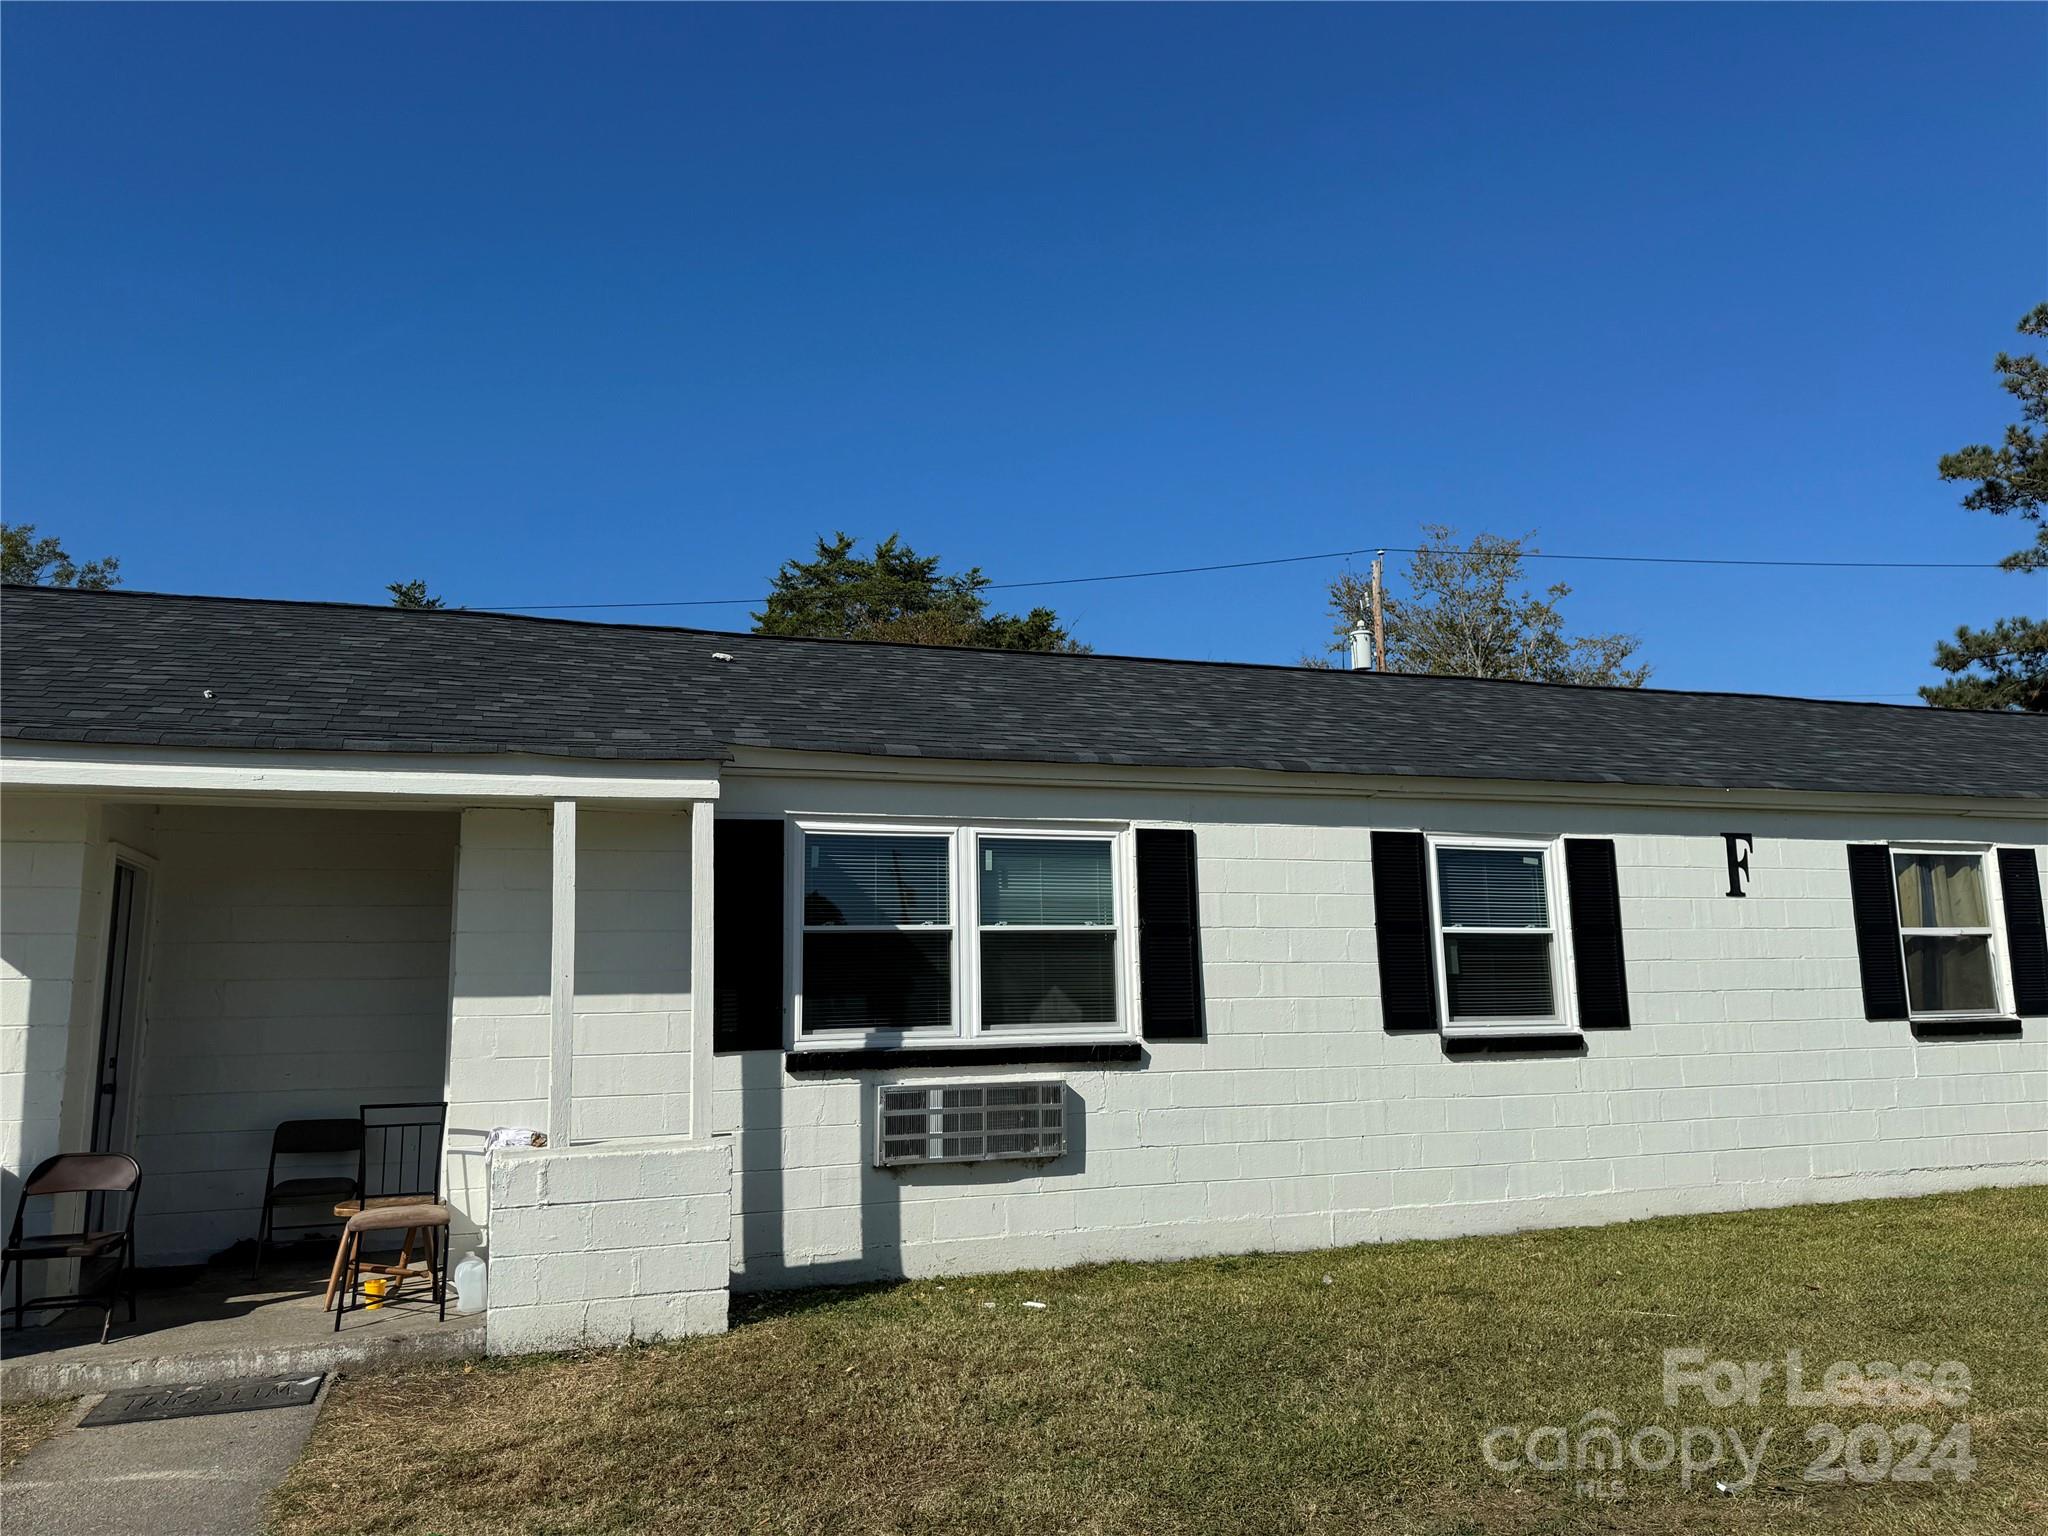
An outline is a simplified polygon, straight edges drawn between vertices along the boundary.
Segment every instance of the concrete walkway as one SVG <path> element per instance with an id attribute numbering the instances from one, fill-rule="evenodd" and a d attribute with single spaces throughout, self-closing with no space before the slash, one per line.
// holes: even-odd
<path id="1" fill-rule="evenodd" d="M 29 1453 L 0 1484 L 0 1528 L 9 1536 L 254 1536 L 262 1529 L 265 1496 L 287 1473 L 311 1432 L 320 1404 L 87 1428 L 75 1427 L 92 1402 L 81 1403 L 71 1425 Z"/>

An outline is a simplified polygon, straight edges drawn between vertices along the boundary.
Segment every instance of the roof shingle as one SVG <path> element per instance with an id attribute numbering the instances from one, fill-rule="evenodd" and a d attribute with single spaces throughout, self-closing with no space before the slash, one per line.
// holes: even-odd
<path id="1" fill-rule="evenodd" d="M 2048 799 L 2048 718 L 1758 696 L 1608 689 L 1201 662 L 968 651 L 554 620 L 491 613 L 9 587 L 0 601 L 0 735 L 23 740 L 230 748 L 479 753 L 690 761 L 724 758 L 732 746 L 933 758 L 1266 769 L 1298 772 Z"/>

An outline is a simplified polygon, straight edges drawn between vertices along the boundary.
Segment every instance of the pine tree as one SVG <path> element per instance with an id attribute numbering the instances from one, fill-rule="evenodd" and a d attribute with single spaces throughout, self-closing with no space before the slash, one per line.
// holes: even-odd
<path id="1" fill-rule="evenodd" d="M 56 537 L 35 538 L 36 524 L 0 524 L 0 579 L 10 584 L 68 587 L 84 590 L 105 590 L 119 584 L 119 559 L 110 556 L 81 565 L 74 562 Z"/>
<path id="2" fill-rule="evenodd" d="M 2034 526 L 2033 542 L 1999 562 L 2006 571 L 2029 574 L 2048 570 L 2048 390 L 2048 368 L 2034 355 L 2014 356 L 2001 352 L 1993 362 L 2004 389 L 2018 401 L 2021 420 L 2007 427 L 2001 446 L 1972 445 L 1940 458 L 1938 469 L 1943 480 L 1973 483 L 1961 503 L 1965 509 L 2012 517 Z M 1959 627 L 1953 639 L 1937 642 L 1934 665 L 1953 676 L 1950 681 L 1920 688 L 1921 696 L 1936 707 L 2048 712 L 2048 616 L 2002 618 L 1986 628 Z M 2048 303 L 2043 303 L 2018 322 L 2018 331 L 2030 337 L 2048 336 Z M 2031 589 L 2042 610 L 2048 610 L 2040 583 Z"/>
<path id="3" fill-rule="evenodd" d="M 763 610 L 752 615 L 756 633 L 1044 652 L 1085 652 L 1052 610 L 1041 606 L 1021 615 L 989 611 L 984 592 L 992 580 L 975 567 L 959 573 L 942 573 L 939 557 L 920 555 L 893 534 L 874 545 L 869 557 L 857 554 L 853 537 L 842 532 L 829 539 L 819 537 L 814 559 L 786 561 L 778 572 Z"/>

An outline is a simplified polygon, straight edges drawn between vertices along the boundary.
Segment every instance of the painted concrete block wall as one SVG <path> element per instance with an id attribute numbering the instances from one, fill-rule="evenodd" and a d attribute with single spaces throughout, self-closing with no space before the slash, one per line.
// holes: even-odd
<path id="1" fill-rule="evenodd" d="M 283 1119 L 353 1116 L 364 1102 L 434 1101 L 442 1097 L 456 818 L 450 813 L 170 806 L 156 815 L 158 874 L 156 939 L 145 999 L 144 1061 L 138 1103 L 137 1155 L 148 1172 L 137 1240 L 144 1263 L 193 1262 L 254 1234 L 272 1132 Z"/>
<path id="2" fill-rule="evenodd" d="M 681 811 L 625 812 L 582 808 L 577 820 L 575 1025 L 569 1141 L 677 1135 L 688 1132 L 691 1056 L 689 821 Z M 547 1125 L 550 1057 L 551 818 L 547 811 L 479 809 L 463 812 L 456 885 L 450 1012 L 450 1188 L 458 1211 L 457 1246 L 480 1245 L 489 1226 L 489 1187 L 481 1150 L 492 1127 L 517 1124 L 548 1130 L 559 1148 L 565 1138 Z"/>
<path id="3" fill-rule="evenodd" d="M 503 1124 L 546 1129 L 550 1048 L 550 817 L 542 810 L 472 809 L 462 812 L 456 871 L 448 1005 L 449 1199 L 455 1210 L 454 1251 L 477 1245 L 489 1219 L 489 1183 L 483 1148 L 490 1129 Z"/>
<path id="4" fill-rule="evenodd" d="M 1684 805 L 1513 802 L 754 780 L 727 777 L 725 810 L 969 818 L 1125 818 L 1196 826 L 1209 1038 L 1149 1045 L 1145 1065 L 1086 1071 L 1039 1067 L 786 1075 L 777 1052 L 718 1059 L 715 1123 L 736 1133 L 735 1283 L 748 1288 L 1123 1258 L 1291 1248 L 2048 1179 L 2048 1020 L 2028 1020 L 2020 1040 L 1916 1042 L 1907 1025 L 1863 1019 L 1844 850 L 1849 840 L 1932 838 L 2042 845 L 2041 820 L 1688 808 Z M 1591 1034 L 1584 1057 L 1448 1057 L 1436 1035 L 1388 1035 L 1380 1020 L 1369 845 L 1372 826 L 1526 836 L 1601 835 L 1616 839 L 1634 1028 Z M 882 1172 L 870 1166 L 878 1082 L 1063 1077 L 1080 1112 L 1074 1146 L 1053 1164 L 989 1164 Z M 1753 833 L 1751 895 L 1728 899 L 1722 831 Z"/>
<path id="5" fill-rule="evenodd" d="M 101 924 L 92 886 L 99 822 L 94 807 L 79 801 L 11 793 L 0 799 L 0 1173 L 0 1220 L 11 1220 L 23 1177 L 36 1163 L 64 1148 L 62 1119 L 68 1066 L 81 1018 L 96 1017 L 91 994 L 98 967 L 94 946 Z M 29 1295 L 47 1293 L 40 1273 L 29 1281 Z"/>
<path id="6" fill-rule="evenodd" d="M 681 812 L 629 813 L 585 810 L 578 816 L 575 1020 L 571 1135 L 580 1140 L 688 1134 L 690 1128 L 690 842 L 688 818 Z"/>
<path id="7" fill-rule="evenodd" d="M 668 1139 L 556 1150 L 501 1151 L 491 1155 L 491 1249 L 488 1274 L 487 1348 L 496 1354 L 620 1344 L 726 1329 L 732 1152 L 728 1141 L 686 1142 Z"/>

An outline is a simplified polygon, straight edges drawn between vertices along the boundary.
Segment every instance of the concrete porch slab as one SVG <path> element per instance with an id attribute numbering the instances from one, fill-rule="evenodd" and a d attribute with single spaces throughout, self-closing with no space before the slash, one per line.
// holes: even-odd
<path id="1" fill-rule="evenodd" d="M 11 1399 L 104 1393 L 125 1388 L 300 1375 L 414 1359 L 459 1357 L 483 1352 L 484 1319 L 451 1313 L 440 1322 L 431 1303 L 411 1287 L 391 1306 L 347 1313 L 338 1334 L 322 1304 L 327 1268 L 318 1256 L 279 1257 L 253 1285 L 242 1267 L 209 1266 L 176 1285 L 142 1290 L 135 1325 L 118 1308 L 109 1342 L 99 1344 L 100 1310 L 78 1308 L 46 1326 L 8 1331 L 0 1341 L 0 1396 Z"/>

